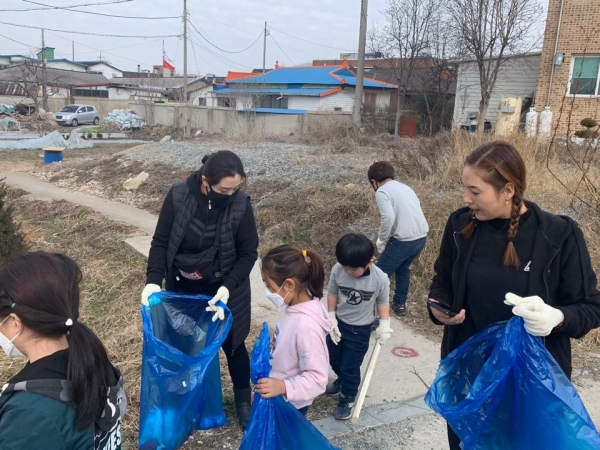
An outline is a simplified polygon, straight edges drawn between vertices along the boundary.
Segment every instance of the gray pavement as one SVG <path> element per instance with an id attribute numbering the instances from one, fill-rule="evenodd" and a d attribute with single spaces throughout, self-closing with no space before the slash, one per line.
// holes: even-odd
<path id="1" fill-rule="evenodd" d="M 420 439 L 425 436 L 427 442 L 423 448 L 441 449 L 446 447 L 445 423 L 433 414 L 423 402 L 423 397 L 434 377 L 439 363 L 439 345 L 415 334 L 397 318 L 392 317 L 393 335 L 382 349 L 359 420 L 355 425 L 345 421 L 337 421 L 331 417 L 313 422 L 327 438 L 356 435 L 357 439 L 365 429 L 376 427 L 383 433 L 394 428 L 385 425 L 407 420 L 413 433 Z M 28 191 L 31 197 L 41 200 L 61 199 L 89 207 L 116 221 L 138 228 L 141 236 L 129 238 L 126 242 L 137 251 L 147 256 L 151 238 L 157 222 L 157 216 L 132 206 L 56 187 L 23 173 L 13 172 L 0 175 L 0 179 L 5 177 L 7 184 Z M 250 274 L 251 280 L 253 316 L 256 320 L 265 320 L 272 330 L 278 319 L 277 309 L 264 297 L 264 288 L 258 262 Z M 590 414 L 597 424 L 600 419 L 600 383 L 586 378 L 575 384 Z M 370 348 L 362 367 L 364 373 L 374 342 L 372 338 Z M 422 448 L 418 447 L 406 447 L 399 444 L 387 448 Z"/>

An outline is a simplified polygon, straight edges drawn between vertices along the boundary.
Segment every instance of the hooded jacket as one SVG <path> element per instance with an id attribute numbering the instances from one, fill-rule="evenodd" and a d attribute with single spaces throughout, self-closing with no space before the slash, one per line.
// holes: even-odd
<path id="1" fill-rule="evenodd" d="M 70 402 L 68 392 L 69 382 L 65 379 L 35 379 L 5 383 L 0 392 L 0 449 L 7 450 L 41 449 L 62 450 L 121 450 L 121 435 L 120 424 L 126 409 L 127 401 L 123 387 L 122 374 L 115 368 L 114 373 L 117 383 L 109 388 L 104 411 L 94 424 L 82 430 L 78 430 L 76 410 Z"/>
<path id="2" fill-rule="evenodd" d="M 273 335 L 272 366 L 270 377 L 283 380 L 286 387 L 286 399 L 298 409 L 311 405 L 314 399 L 325 391 L 328 379 L 329 369 L 329 356 L 325 338 L 332 329 L 333 325 L 324 306 L 317 297 L 313 300 L 281 308 L 279 322 Z"/>
<path id="3" fill-rule="evenodd" d="M 570 338 L 583 338 L 590 330 L 600 326 L 600 293 L 597 288 L 597 279 L 591 264 L 589 253 L 581 230 L 575 221 L 566 216 L 555 215 L 541 210 L 535 203 L 525 202 L 527 207 L 535 214 L 539 226 L 534 239 L 527 296 L 539 296 L 548 304 L 562 311 L 564 315 L 564 324 L 544 338 L 544 344 L 569 378 L 572 372 Z M 475 230 L 470 238 L 464 238 L 460 232 L 472 219 L 469 208 L 465 207 L 454 212 L 448 220 L 443 237 L 439 256 L 434 265 L 435 274 L 430 290 L 429 297 L 452 306 L 457 310 L 463 309 L 465 295 L 467 269 L 479 231 L 476 220 Z M 458 346 L 456 340 L 459 325 L 445 326 L 441 351 L 442 359 Z M 431 320 L 437 324 L 441 324 L 429 311 Z"/>

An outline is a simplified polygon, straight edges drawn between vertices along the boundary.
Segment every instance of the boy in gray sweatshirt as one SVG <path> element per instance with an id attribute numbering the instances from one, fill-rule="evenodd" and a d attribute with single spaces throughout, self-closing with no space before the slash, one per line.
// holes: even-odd
<path id="1" fill-rule="evenodd" d="M 360 382 L 360 367 L 368 350 L 372 324 L 375 319 L 375 309 L 380 319 L 376 334 L 381 344 L 385 343 L 391 334 L 389 314 L 389 278 L 384 272 L 373 264 L 374 244 L 364 235 L 351 233 L 342 237 L 337 244 L 336 249 L 337 262 L 332 269 L 329 282 L 327 300 L 328 312 L 334 326 L 327 339 L 331 367 L 337 376 L 336 380 L 327 386 L 326 393 L 330 395 L 339 395 L 339 401 L 333 415 L 337 419 L 349 419 Z"/>

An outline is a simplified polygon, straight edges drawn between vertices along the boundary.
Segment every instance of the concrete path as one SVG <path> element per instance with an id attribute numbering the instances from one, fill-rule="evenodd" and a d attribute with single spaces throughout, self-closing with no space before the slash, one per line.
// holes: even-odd
<path id="1" fill-rule="evenodd" d="M 423 402 L 423 397 L 434 377 L 439 363 L 439 344 L 431 342 L 421 336 L 416 335 L 398 319 L 392 317 L 393 334 L 382 350 L 370 386 L 359 421 L 356 425 L 345 421 L 337 421 L 331 417 L 314 422 L 317 427 L 329 438 L 356 432 L 368 427 L 372 427 L 420 416 L 433 414 Z M 145 234 L 128 239 L 126 243 L 147 257 L 158 216 L 129 205 L 59 188 L 23 173 L 12 172 L 0 175 L 0 179 L 5 178 L 8 185 L 20 188 L 30 193 L 30 197 L 42 200 L 62 199 L 92 208 L 112 219 L 135 227 Z M 264 297 L 264 286 L 260 274 L 258 262 L 251 272 L 252 305 L 254 320 L 265 320 L 272 330 L 278 319 L 277 309 Z M 593 419 L 600 420 L 600 410 L 598 388 L 600 384 L 590 381 L 587 386 L 577 386 L 580 393 Z M 446 442 L 444 424 L 440 425 L 434 441 L 430 441 L 431 448 L 445 448 Z M 375 341 L 372 337 L 370 348 L 362 367 L 363 374 Z M 420 423 L 417 419 L 414 424 Z"/>

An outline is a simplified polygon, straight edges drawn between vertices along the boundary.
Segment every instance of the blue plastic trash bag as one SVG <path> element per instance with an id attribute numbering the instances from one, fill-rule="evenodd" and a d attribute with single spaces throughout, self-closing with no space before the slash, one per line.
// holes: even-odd
<path id="1" fill-rule="evenodd" d="M 282 396 L 265 399 L 259 394 L 255 392 L 249 422 L 239 450 L 340 450 L 328 441 L 292 404 L 285 401 Z M 270 339 L 268 325 L 264 323 L 263 328 L 253 347 L 251 358 L 251 378 L 254 385 L 259 379 L 268 377 L 271 369 Z"/>
<path id="2" fill-rule="evenodd" d="M 471 338 L 441 361 L 436 377 L 425 397 L 425 402 L 435 411 L 443 416 L 461 440 L 465 450 L 480 449 L 492 450 L 519 449 L 535 450 L 564 449 L 575 450 L 600 449 L 600 437 L 577 392 L 557 363 L 544 346 L 540 338 L 529 335 L 525 330 L 522 317 L 514 317 L 510 321 L 493 324 Z"/>
<path id="3" fill-rule="evenodd" d="M 150 306 L 141 306 L 144 337 L 142 363 L 142 378 L 140 398 L 140 423 L 139 448 L 168 450 L 180 447 L 196 429 L 207 429 L 224 425 L 227 421 L 223 408 L 220 370 L 218 353 L 232 326 L 232 317 L 228 308 L 219 301 L 225 312 L 225 320 L 212 322 L 213 313 L 204 311 L 211 297 L 200 295 L 187 295 L 164 291 L 151 295 L 149 300 Z"/>

